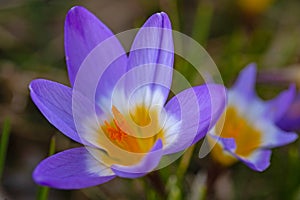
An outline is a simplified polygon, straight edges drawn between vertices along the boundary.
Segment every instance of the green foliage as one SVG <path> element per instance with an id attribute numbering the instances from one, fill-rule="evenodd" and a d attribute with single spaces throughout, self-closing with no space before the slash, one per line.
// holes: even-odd
<path id="1" fill-rule="evenodd" d="M 0 179 L 2 179 L 3 175 L 7 153 L 8 143 L 9 145 L 10 128 L 11 128 L 10 124 L 10 120 L 8 118 L 6 119 L 5 119 L 2 130 L 1 138 L 0 143 Z"/>

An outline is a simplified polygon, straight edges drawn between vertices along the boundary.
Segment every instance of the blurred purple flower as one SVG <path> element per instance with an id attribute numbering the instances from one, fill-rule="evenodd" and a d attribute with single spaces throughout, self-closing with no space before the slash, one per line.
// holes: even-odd
<path id="1" fill-rule="evenodd" d="M 68 73 L 72 88 L 47 80 L 37 79 L 30 83 L 31 98 L 47 120 L 68 137 L 87 146 L 67 150 L 56 154 L 44 160 L 38 165 L 33 174 L 33 178 L 38 184 L 63 189 L 74 189 L 92 186 L 104 183 L 116 177 L 134 178 L 142 176 L 156 168 L 165 156 L 182 151 L 205 136 L 207 132 L 220 116 L 225 106 L 225 87 L 213 84 L 193 87 L 185 90 L 175 96 L 165 105 L 172 79 L 174 51 L 168 52 L 160 49 L 162 43 L 166 42 L 173 45 L 172 32 L 161 31 L 161 29 L 171 30 L 171 25 L 168 16 L 164 13 L 156 13 L 148 19 L 135 38 L 133 46 L 141 41 L 149 43 L 157 48 L 132 50 L 128 57 L 117 39 L 109 29 L 91 13 L 82 7 L 74 7 L 68 12 L 65 23 L 65 45 Z M 93 106 L 97 107 L 97 122 L 90 120 L 88 116 L 83 115 L 79 125 L 83 130 L 78 131 L 78 121 L 75 122 L 72 98 L 75 94 L 74 87 L 80 67 L 85 59 L 95 47 L 108 38 L 111 38 L 111 48 L 106 49 L 108 54 L 115 51 L 122 51 L 123 55 L 113 62 L 104 73 L 98 84 L 95 98 L 97 103 Z M 133 76 L 129 76 L 129 80 L 115 91 L 114 87 L 120 78 L 138 66 L 152 64 L 152 68 L 148 66 L 136 71 Z M 151 77 L 152 83 L 147 85 L 139 85 L 140 80 Z M 147 30 L 144 36 L 141 32 L 147 27 L 158 28 L 147 35 Z M 137 92 L 128 97 L 128 88 L 138 88 Z M 80 96 L 83 107 L 91 102 Z M 158 65 L 164 65 L 170 70 L 162 74 L 162 70 Z M 103 57 L 98 56 L 95 62 L 102 62 Z M 160 82 L 165 82 L 168 87 L 161 87 Z M 130 105 L 125 103 L 134 98 Z M 90 77 L 87 72 L 85 82 Z M 94 85 L 86 85 L 86 90 Z M 115 97 L 111 94 L 115 92 Z"/>
<path id="2" fill-rule="evenodd" d="M 223 115 L 212 130 L 208 135 L 210 143 L 217 142 L 212 151 L 212 155 L 215 160 L 223 165 L 228 166 L 239 160 L 252 169 L 258 171 L 264 171 L 270 164 L 271 151 L 270 148 L 286 145 L 296 140 L 298 136 L 294 133 L 288 133 L 278 128 L 275 124 L 277 120 L 282 118 L 290 105 L 295 95 L 295 87 L 291 86 L 288 90 L 284 91 L 275 98 L 269 101 L 265 102 L 258 98 L 255 93 L 256 67 L 254 64 L 249 64 L 240 74 L 234 86 L 228 90 L 228 104 L 226 110 L 226 114 Z"/>
<path id="3" fill-rule="evenodd" d="M 298 94 L 295 98 L 286 112 L 277 122 L 277 126 L 278 126 L 282 129 L 288 131 L 300 131 L 300 94 Z"/>

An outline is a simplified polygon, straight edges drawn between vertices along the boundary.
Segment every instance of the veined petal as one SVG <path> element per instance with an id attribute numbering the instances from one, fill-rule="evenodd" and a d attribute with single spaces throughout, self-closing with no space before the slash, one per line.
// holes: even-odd
<path id="1" fill-rule="evenodd" d="M 255 93 L 255 89 L 256 75 L 256 64 L 252 63 L 245 67 L 240 73 L 234 85 L 231 90 L 235 90 L 242 95 L 245 99 L 246 100 L 250 100 L 254 97 Z"/>
<path id="2" fill-rule="evenodd" d="M 76 130 L 73 117 L 72 110 L 72 89 L 68 87 L 58 83 L 47 80 L 40 79 L 36 79 L 31 82 L 29 86 L 31 97 L 33 101 L 42 113 L 47 119 L 47 120 L 63 133 L 67 136 L 76 141 L 80 143 L 83 143 Z"/>
<path id="3" fill-rule="evenodd" d="M 155 169 L 158 165 L 161 159 L 162 155 L 162 149 L 163 145 L 161 140 L 159 139 L 154 145 L 150 152 L 146 154 L 144 158 L 142 159 L 140 163 L 137 164 L 132 166 L 114 165 L 111 166 L 112 171 L 118 176 L 120 177 L 131 178 L 137 178 L 145 175 L 145 174 L 150 172 Z"/>
<path id="4" fill-rule="evenodd" d="M 276 122 L 277 121 L 281 119 L 284 115 L 295 97 L 296 90 L 295 85 L 291 85 L 289 89 L 282 92 L 275 98 L 265 103 L 267 108 L 266 107 L 265 113 L 266 117 L 270 118 L 271 120 Z"/>
<path id="5" fill-rule="evenodd" d="M 64 189 L 78 189 L 93 186 L 107 182 L 115 177 L 114 173 L 106 166 L 102 164 L 93 157 L 91 155 L 85 148 L 81 147 L 82 148 L 75 148 L 64 151 L 49 157 L 41 162 L 36 168 L 33 173 L 33 177 L 36 182 L 41 185 L 55 188 Z"/>
<path id="6" fill-rule="evenodd" d="M 171 24 L 168 17 L 165 13 L 158 13 L 153 15 L 147 20 L 143 26 L 139 31 L 132 45 L 131 50 L 129 56 L 128 65 L 127 71 L 133 71 L 126 75 L 126 90 L 127 96 L 130 96 L 133 90 L 143 85 L 148 84 L 152 86 L 153 90 L 160 89 L 164 95 L 163 103 L 167 98 L 169 93 L 169 89 L 171 86 L 173 69 L 174 53 L 173 40 L 172 35 Z M 142 68 L 140 69 L 134 69 L 136 68 Z"/>
<path id="7" fill-rule="evenodd" d="M 183 150 L 192 144 L 198 141 L 205 136 L 205 135 L 220 117 L 224 109 L 226 101 L 225 88 L 220 85 L 210 84 L 201 86 L 193 87 L 183 91 L 178 94 L 169 101 L 166 106 L 166 110 L 169 115 L 173 116 L 179 120 L 181 124 L 179 130 L 175 130 L 170 132 L 167 132 L 166 139 L 176 136 L 172 143 L 165 151 L 165 154 L 174 153 Z"/>
<path id="8" fill-rule="evenodd" d="M 72 86 L 74 84 L 77 73 L 85 58 L 88 58 L 88 63 L 92 59 L 97 59 L 101 61 L 105 58 L 110 60 L 110 65 L 106 66 L 106 70 L 101 77 L 97 91 L 97 94 L 106 95 L 113 87 L 116 82 L 123 74 L 126 71 L 127 59 L 126 53 L 118 40 L 108 28 L 95 16 L 83 7 L 77 6 L 71 9 L 66 16 L 65 27 L 65 44 L 66 60 L 68 68 L 69 78 Z M 96 56 L 87 57 L 97 45 L 106 40 L 105 49 L 105 54 L 101 51 L 101 54 L 94 58 Z M 113 58 L 114 52 L 120 52 L 117 58 Z M 96 51 L 100 52 L 97 48 Z"/>

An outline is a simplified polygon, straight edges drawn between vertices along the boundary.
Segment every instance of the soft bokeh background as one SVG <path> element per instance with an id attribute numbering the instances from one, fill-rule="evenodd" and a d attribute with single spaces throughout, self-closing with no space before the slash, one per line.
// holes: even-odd
<path id="1" fill-rule="evenodd" d="M 28 84 L 32 79 L 40 77 L 67 84 L 68 80 L 64 58 L 63 35 L 63 27 L 65 15 L 70 8 L 75 5 L 82 5 L 94 13 L 116 33 L 132 28 L 140 27 L 151 14 L 158 11 L 165 11 L 170 16 L 174 29 L 182 32 L 192 37 L 205 47 L 219 68 L 226 86 L 230 86 L 241 69 L 250 62 L 257 62 L 259 69 L 257 89 L 259 95 L 264 99 L 270 99 L 292 82 L 297 83 L 299 88 L 300 80 L 300 0 L 230 0 L 222 1 L 200 0 L 116 0 L 73 1 L 51 0 L 0 0 L 0 128 L 6 118 L 10 119 L 11 131 L 6 161 L 0 188 L 0 199 L 3 195 L 10 199 L 35 199 L 37 192 L 37 185 L 33 182 L 31 175 L 34 168 L 48 153 L 50 140 L 54 135 L 56 142 L 56 152 L 79 145 L 66 138 L 47 122 L 29 98 Z M 274 150 L 270 168 L 262 173 L 252 171 L 240 163 L 234 166 L 220 177 L 216 184 L 214 198 L 219 199 L 300 199 L 300 159 L 299 140 L 293 144 Z M 50 190 L 49 199 L 158 199 L 157 195 L 151 187 L 151 183 L 146 179 L 129 180 L 117 178 L 103 185 L 82 190 L 70 191 Z M 206 171 L 210 168 L 210 158 L 197 159 L 198 145 L 192 157 L 191 163 L 179 185 L 176 181 L 178 173 L 177 169 L 179 161 L 164 169 L 159 172 L 166 187 L 170 199 L 174 199 L 179 196 L 183 199 L 196 199 L 200 195 Z M 188 77 L 192 83 L 197 84 L 197 77 L 193 77 L 189 70 L 180 66 L 177 61 L 174 67 Z"/>

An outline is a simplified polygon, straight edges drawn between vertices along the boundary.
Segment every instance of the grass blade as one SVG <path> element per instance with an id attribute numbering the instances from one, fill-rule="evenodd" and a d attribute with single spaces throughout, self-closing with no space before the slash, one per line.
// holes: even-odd
<path id="1" fill-rule="evenodd" d="M 3 176 L 3 172 L 6 158 L 7 149 L 9 141 L 10 129 L 10 121 L 9 119 L 5 119 L 3 126 L 2 135 L 1 134 L 0 149 L 0 178 L 1 180 Z"/>

